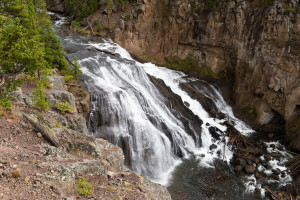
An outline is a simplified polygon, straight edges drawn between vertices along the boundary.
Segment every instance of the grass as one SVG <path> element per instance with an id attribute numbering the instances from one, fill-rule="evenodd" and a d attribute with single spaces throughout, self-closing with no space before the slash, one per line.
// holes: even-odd
<path id="1" fill-rule="evenodd" d="M 18 168 L 13 172 L 12 173 L 12 177 L 15 178 L 19 178 L 21 175 L 21 170 L 22 169 Z"/>
<path id="2" fill-rule="evenodd" d="M 76 185 L 77 189 L 76 190 L 80 195 L 85 196 L 92 195 L 94 192 L 94 187 L 93 189 L 92 184 L 83 178 L 80 178 L 80 179 L 76 181 Z"/>

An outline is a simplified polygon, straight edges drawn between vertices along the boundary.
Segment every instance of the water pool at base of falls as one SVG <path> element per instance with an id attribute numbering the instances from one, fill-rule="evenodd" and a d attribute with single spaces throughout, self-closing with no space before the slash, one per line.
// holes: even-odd
<path id="1" fill-rule="evenodd" d="M 54 26 L 58 31 L 70 61 L 76 56 L 82 68 L 83 74 L 82 78 L 91 96 L 91 110 L 89 124 L 90 135 L 106 139 L 123 149 L 125 156 L 125 164 L 134 171 L 139 173 L 155 182 L 168 186 L 173 199 L 253 199 L 253 192 L 261 187 L 261 183 L 256 182 L 255 177 L 247 176 L 237 176 L 229 162 L 233 155 L 232 148 L 228 143 L 230 139 L 225 134 L 227 127 L 225 122 L 231 123 L 239 132 L 248 137 L 254 132 L 247 124 L 235 117 L 231 108 L 224 100 L 218 89 L 212 84 L 187 76 L 183 73 L 154 65 L 150 63 L 140 63 L 134 60 L 127 51 L 111 41 L 97 37 L 80 35 L 63 27 L 64 17 L 55 22 Z M 270 165 L 277 167 L 287 160 L 277 161 L 271 161 Z M 283 184 L 291 180 L 287 178 L 277 184 Z M 109 54 L 104 52 L 114 52 L 115 55 Z M 281 155 L 286 158 L 291 155 Z"/>

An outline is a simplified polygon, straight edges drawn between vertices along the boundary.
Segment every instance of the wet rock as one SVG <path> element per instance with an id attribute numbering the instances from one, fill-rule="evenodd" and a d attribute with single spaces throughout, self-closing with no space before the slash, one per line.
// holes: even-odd
<path id="1" fill-rule="evenodd" d="M 212 144 L 212 146 L 211 144 L 209 148 L 210 150 L 217 149 L 218 146 L 215 144 Z"/>
<path id="2" fill-rule="evenodd" d="M 218 129 L 215 127 L 212 126 L 208 128 L 209 131 L 213 138 L 218 139 L 220 139 L 220 134 L 218 133 Z"/>
<path id="3" fill-rule="evenodd" d="M 260 173 L 259 172 L 255 172 L 255 176 L 258 180 L 259 179 L 262 177 Z"/>
<path id="4" fill-rule="evenodd" d="M 254 174 L 255 171 L 255 167 L 250 165 L 246 165 L 245 167 L 245 171 L 249 174 Z"/>
<path id="5" fill-rule="evenodd" d="M 234 170 L 237 172 L 241 172 L 244 167 L 240 165 L 236 165 L 238 166 L 235 166 Z"/>
<path id="6" fill-rule="evenodd" d="M 245 159 L 243 158 L 238 158 L 237 161 L 238 164 L 244 167 L 247 165 L 245 164 L 247 164 Z"/>
<path id="7" fill-rule="evenodd" d="M 279 175 L 281 172 L 278 168 L 277 169 L 273 169 L 272 172 L 274 175 Z"/>
<path id="8" fill-rule="evenodd" d="M 188 102 L 184 101 L 184 105 L 187 107 L 190 107 L 190 104 Z"/>
<path id="9" fill-rule="evenodd" d="M 276 153 L 271 153 L 271 156 L 275 158 L 276 159 L 280 159 L 280 155 Z"/>
<path id="10" fill-rule="evenodd" d="M 247 159 L 247 164 L 249 165 L 253 165 L 253 162 L 249 159 Z"/>
<path id="11" fill-rule="evenodd" d="M 271 144 L 270 147 L 274 150 L 276 148 L 275 144 Z"/>
<path id="12" fill-rule="evenodd" d="M 273 132 L 272 134 L 271 132 L 269 135 L 268 133 L 268 138 L 272 139 L 274 136 Z"/>
<path id="13" fill-rule="evenodd" d="M 270 161 L 271 160 L 271 156 L 268 154 L 266 154 L 265 153 L 264 158 L 266 161 Z"/>

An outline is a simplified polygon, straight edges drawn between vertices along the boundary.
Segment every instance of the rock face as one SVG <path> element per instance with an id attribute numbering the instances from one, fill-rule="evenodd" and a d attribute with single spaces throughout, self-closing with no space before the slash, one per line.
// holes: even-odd
<path id="1" fill-rule="evenodd" d="M 279 115 L 287 124 L 286 137 L 288 141 L 300 140 L 299 126 L 296 125 L 300 120 L 300 58 L 300 16 L 299 1 L 294 0 L 287 2 L 277 0 L 270 5 L 266 5 L 259 1 L 252 1 L 248 0 L 219 2 L 208 4 L 201 0 L 191 3 L 187 0 L 171 1 L 167 4 L 158 0 L 154 0 L 145 2 L 145 8 L 138 8 L 139 14 L 136 21 L 125 21 L 125 29 L 115 34 L 115 41 L 124 47 L 136 56 L 142 59 L 145 57 L 149 60 L 158 64 L 165 64 L 165 57 L 185 59 L 189 55 L 198 58 L 199 67 L 209 67 L 214 73 L 225 72 L 235 73 L 234 95 L 235 105 L 241 110 L 250 110 L 255 113 L 256 123 L 260 125 L 268 124 Z M 293 148 L 300 150 L 300 142 L 291 144 Z"/>

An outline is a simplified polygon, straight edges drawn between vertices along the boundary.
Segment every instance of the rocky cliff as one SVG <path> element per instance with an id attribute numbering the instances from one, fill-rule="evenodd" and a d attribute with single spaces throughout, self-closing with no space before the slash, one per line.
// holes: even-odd
<path id="1" fill-rule="evenodd" d="M 286 139 L 291 142 L 291 147 L 300 150 L 300 124 L 300 19 L 299 1 L 295 0 L 285 1 L 231 1 L 210 1 L 200 0 L 196 1 L 186 0 L 170 1 L 149 0 L 138 3 L 130 12 L 131 17 L 129 21 L 125 10 L 120 20 L 116 19 L 117 27 L 114 32 L 114 40 L 130 51 L 134 55 L 142 60 L 149 61 L 166 66 L 169 61 L 191 59 L 196 60 L 200 73 L 217 78 L 224 74 L 234 74 L 233 98 L 237 108 L 249 114 L 255 119 L 255 123 L 263 126 L 267 132 L 280 130 L 286 126 Z"/>
<path id="2" fill-rule="evenodd" d="M 261 1 L 239 0 L 235 1 L 231 0 L 226 1 L 210 0 L 170 0 L 166 1 L 152 0 L 136 1 L 122 8 L 112 5 L 111 21 L 114 40 L 139 59 L 162 65 L 167 65 L 175 61 L 183 65 L 191 63 L 196 64 L 196 70 L 180 68 L 186 72 L 197 71 L 196 76 L 211 76 L 215 79 L 230 74 L 234 75 L 233 99 L 236 107 L 240 110 L 252 116 L 256 124 L 263 125 L 265 131 L 269 132 L 286 130 L 286 139 L 291 142 L 291 147 L 300 150 L 300 88 L 300 75 L 299 71 L 300 65 L 300 17 L 299 0 L 277 1 L 267 0 Z M 99 1 L 100 10 L 89 18 L 90 22 L 100 23 L 102 27 L 106 27 L 107 12 L 106 1 Z M 98 33 L 103 35 L 106 30 L 100 27 Z M 94 25 L 94 31 L 98 26 Z"/>

